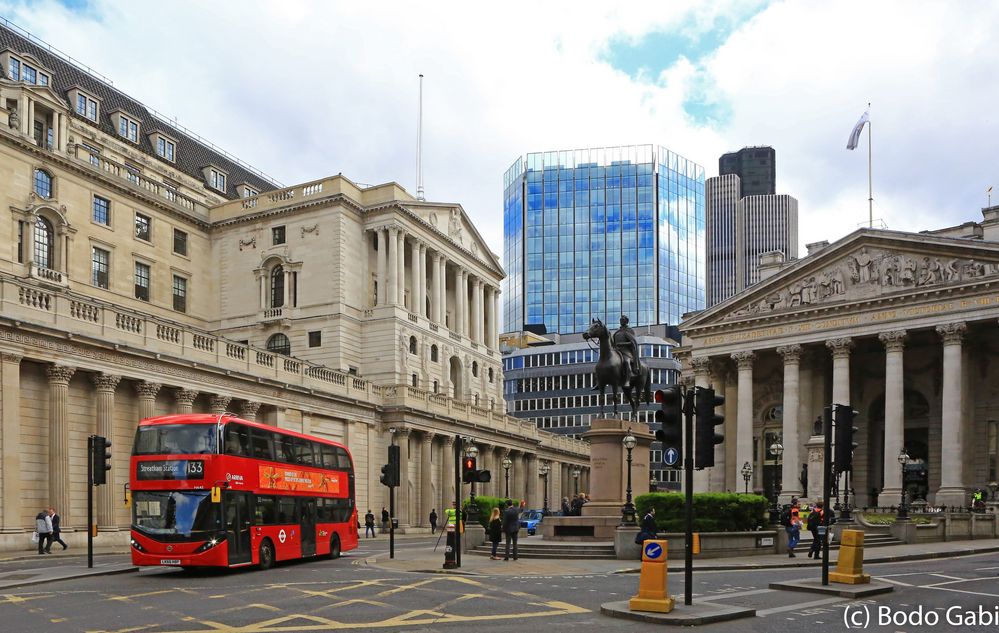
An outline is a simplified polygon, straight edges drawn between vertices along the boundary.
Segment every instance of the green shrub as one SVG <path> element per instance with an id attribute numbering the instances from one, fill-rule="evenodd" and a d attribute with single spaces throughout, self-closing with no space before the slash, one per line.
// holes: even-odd
<path id="1" fill-rule="evenodd" d="M 694 532 L 717 532 L 750 531 L 755 530 L 765 525 L 765 515 L 769 502 L 764 496 L 727 493 L 710 493 L 694 493 L 693 501 Z M 634 501 L 640 517 L 644 516 L 652 506 L 656 511 L 656 523 L 659 531 L 670 532 L 683 532 L 685 528 L 684 521 L 684 506 L 685 496 L 681 493 L 649 493 L 638 496 Z"/>
<path id="2" fill-rule="evenodd" d="M 499 507 L 502 513 L 506 506 L 507 497 L 494 497 L 481 495 L 477 495 L 475 499 L 479 522 L 485 527 L 488 527 L 488 519 L 491 512 L 494 507 Z M 463 505 L 463 509 L 466 514 L 470 510 L 470 499 L 465 498 Z M 516 499 L 512 499 L 515 506 L 519 506 L 520 500 Z"/>

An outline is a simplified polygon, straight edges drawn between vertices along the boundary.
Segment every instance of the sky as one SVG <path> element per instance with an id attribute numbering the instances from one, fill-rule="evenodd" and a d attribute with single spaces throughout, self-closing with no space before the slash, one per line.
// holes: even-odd
<path id="1" fill-rule="evenodd" d="M 502 175 L 514 161 L 529 152 L 638 144 L 662 145 L 704 166 L 708 176 L 717 175 L 719 155 L 750 145 L 771 145 L 777 152 L 777 190 L 799 199 L 799 243 L 838 239 L 868 222 L 867 132 L 856 152 L 845 149 L 850 130 L 871 102 L 874 217 L 892 229 L 918 231 L 980 220 L 988 186 L 999 185 L 998 47 L 993 26 L 999 23 L 999 3 L 971 0 L 960 2 L 719 1 L 715 2 L 445 2 L 223 1 L 0 0 L 0 15 L 113 80 L 114 85 L 289 186 L 339 173 L 359 183 L 397 182 L 415 194 L 418 74 L 424 74 L 424 178 L 427 200 L 461 203 L 494 252 L 502 253 Z"/>

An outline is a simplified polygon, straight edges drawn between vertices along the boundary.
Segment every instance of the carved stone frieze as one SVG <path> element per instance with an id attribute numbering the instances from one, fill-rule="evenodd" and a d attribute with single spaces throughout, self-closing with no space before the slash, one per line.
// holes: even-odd
<path id="1" fill-rule="evenodd" d="M 999 275 L 999 261 L 983 261 L 970 258 L 934 257 L 875 248 L 863 247 L 837 262 L 833 263 L 813 274 L 808 274 L 793 281 L 786 287 L 777 289 L 730 314 L 728 319 L 789 309 L 832 301 L 869 299 L 898 291 L 960 282 Z"/>
<path id="2" fill-rule="evenodd" d="M 242 239 L 239 240 L 239 251 L 243 251 L 245 247 L 256 249 L 256 235 L 246 240 Z"/>

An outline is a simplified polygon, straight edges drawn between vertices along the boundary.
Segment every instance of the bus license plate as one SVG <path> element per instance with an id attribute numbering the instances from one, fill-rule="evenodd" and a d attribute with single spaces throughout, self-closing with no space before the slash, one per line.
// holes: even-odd
<path id="1" fill-rule="evenodd" d="M 180 565 L 181 563 L 180 559 L 161 559 L 160 562 L 161 565 Z"/>

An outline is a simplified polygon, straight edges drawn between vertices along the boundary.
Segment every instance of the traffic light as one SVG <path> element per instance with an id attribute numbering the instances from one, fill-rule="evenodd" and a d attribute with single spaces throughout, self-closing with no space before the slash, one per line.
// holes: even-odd
<path id="1" fill-rule="evenodd" d="M 462 479 L 463 483 L 472 483 L 473 481 L 477 481 L 477 462 L 476 457 L 466 456 L 463 458 L 462 471 Z"/>
<path id="2" fill-rule="evenodd" d="M 723 442 L 723 435 L 716 433 L 714 427 L 724 423 L 724 417 L 715 413 L 716 407 L 723 405 L 725 401 L 724 396 L 717 395 L 713 388 L 698 388 L 695 393 L 695 467 L 699 469 L 714 466 L 714 446 Z"/>
<path id="3" fill-rule="evenodd" d="M 104 437 L 96 435 L 92 437 L 93 446 L 92 451 L 92 463 L 93 485 L 103 485 L 107 483 L 107 472 L 112 469 L 111 460 L 112 455 L 110 450 L 111 442 Z"/>
<path id="4" fill-rule="evenodd" d="M 858 429 L 853 425 L 855 416 L 859 414 L 848 405 L 835 405 L 835 446 L 834 461 L 836 472 L 842 473 L 852 469 L 853 452 L 857 445 L 854 441 L 854 435 Z"/>
<path id="5" fill-rule="evenodd" d="M 655 400 L 661 407 L 655 411 L 655 421 L 660 425 L 660 429 L 655 431 L 655 438 L 661 443 L 663 462 L 666 466 L 679 468 L 682 464 L 683 451 L 682 436 L 683 421 L 682 414 L 682 393 L 679 385 L 670 385 L 664 389 L 655 391 Z"/>
<path id="6" fill-rule="evenodd" d="M 390 445 L 388 448 L 388 463 L 382 466 L 381 484 L 390 487 L 396 487 L 400 485 L 400 447 L 396 445 Z"/>

